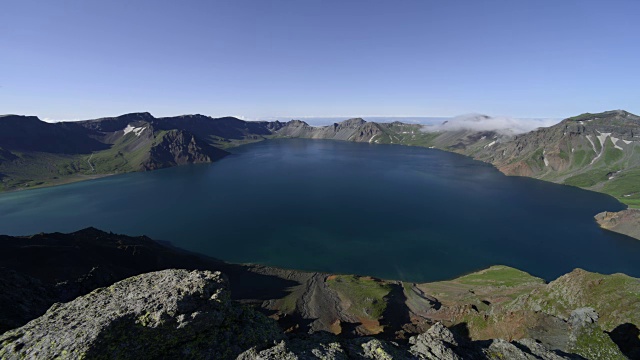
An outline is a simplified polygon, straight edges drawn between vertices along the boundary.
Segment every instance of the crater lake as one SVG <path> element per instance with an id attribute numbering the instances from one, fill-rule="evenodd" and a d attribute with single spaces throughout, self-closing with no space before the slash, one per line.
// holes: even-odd
<path id="1" fill-rule="evenodd" d="M 334 273 L 348 273 L 419 282 L 446 279 L 496 264 L 512 266 L 549 280 L 577 268 L 604 273 L 622 272 L 640 277 L 640 241 L 599 228 L 592 216 L 599 212 L 626 208 L 611 196 L 527 178 L 505 176 L 492 166 L 460 155 L 427 148 L 320 140 L 282 139 L 264 141 L 232 149 L 233 154 L 212 164 L 182 166 L 150 172 L 126 174 L 55 187 L 0 194 L 0 234 L 25 235 L 43 232 L 70 232 L 92 226 L 102 230 L 131 235 L 146 235 L 157 240 L 169 241 L 175 246 L 231 262 L 263 264 L 287 268 Z"/>

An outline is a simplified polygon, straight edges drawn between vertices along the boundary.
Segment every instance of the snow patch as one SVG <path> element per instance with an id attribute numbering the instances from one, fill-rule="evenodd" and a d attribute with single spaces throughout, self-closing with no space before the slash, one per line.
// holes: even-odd
<path id="1" fill-rule="evenodd" d="M 543 160 L 546 168 L 547 167 L 549 166 L 549 162 L 545 155 L 547 150 L 543 149 Z"/>
<path id="2" fill-rule="evenodd" d="M 627 143 L 627 145 L 632 143 L 634 141 L 622 140 L 626 145 Z"/>
<path id="3" fill-rule="evenodd" d="M 485 148 L 493 146 L 496 142 L 497 141 L 492 141 L 492 142 L 484 146 L 484 148 Z"/>
<path id="4" fill-rule="evenodd" d="M 620 150 L 624 150 L 623 148 L 617 145 L 617 142 L 619 139 L 612 136 L 611 137 L 612 142 L 614 145 L 614 147 Z"/>
<path id="5" fill-rule="evenodd" d="M 123 128 L 124 134 L 122 135 L 125 135 L 131 132 L 133 132 L 138 138 L 145 129 L 145 127 L 134 127 L 129 124 L 124 130 Z"/>
<path id="6" fill-rule="evenodd" d="M 593 149 L 595 154 L 597 154 L 597 156 L 589 163 L 592 164 L 600 157 L 601 153 L 598 153 L 598 152 L 592 139 L 590 135 L 586 135 L 587 140 L 591 143 Z"/>
<path id="7" fill-rule="evenodd" d="M 597 137 L 600 142 L 601 148 L 604 149 L 604 145 L 607 137 L 608 137 L 612 134 L 610 133 L 600 133 L 598 130 L 599 135 Z"/>

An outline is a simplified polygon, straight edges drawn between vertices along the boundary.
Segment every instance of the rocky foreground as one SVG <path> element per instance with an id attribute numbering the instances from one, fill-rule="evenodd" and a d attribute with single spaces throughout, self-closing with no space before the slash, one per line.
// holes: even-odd
<path id="1" fill-rule="evenodd" d="M 232 301 L 223 274 L 205 271 L 165 270 L 132 277 L 105 288 L 99 288 L 66 304 L 55 304 L 42 316 L 17 329 L 11 330 L 0 336 L 0 357 L 7 359 L 35 358 L 42 359 L 155 359 L 160 358 L 219 359 L 350 359 L 494 359 L 580 359 L 578 355 L 549 350 L 534 340 L 527 339 L 511 342 L 499 339 L 487 341 L 470 341 L 458 338 L 441 323 L 437 323 L 424 333 L 410 338 L 405 345 L 371 338 L 341 339 L 325 333 L 319 333 L 302 337 L 288 337 L 279 330 L 276 322 L 250 308 Z M 600 330 L 597 326 L 598 315 L 592 308 L 582 308 L 574 311 L 569 319 L 572 339 L 576 343 Z M 625 358 L 614 348 L 594 354 L 598 358 Z"/>
<path id="2" fill-rule="evenodd" d="M 604 275 L 577 269 L 549 283 L 522 271 L 505 266 L 496 266 L 447 281 L 420 283 L 385 280 L 362 276 L 312 273 L 258 266 L 232 264 L 173 248 L 144 237 L 129 237 L 89 228 L 73 233 L 38 234 L 24 237 L 0 236 L 0 334 L 0 358 L 52 358 L 56 356 L 96 358 L 132 357 L 199 358 L 296 358 L 471 358 L 537 358 L 636 359 L 640 358 L 640 280 L 623 274 Z"/>

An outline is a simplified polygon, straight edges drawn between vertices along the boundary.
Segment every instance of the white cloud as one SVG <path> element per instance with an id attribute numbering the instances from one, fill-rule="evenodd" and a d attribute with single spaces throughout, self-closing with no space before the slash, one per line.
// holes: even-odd
<path id="1" fill-rule="evenodd" d="M 558 123 L 561 119 L 545 118 L 515 118 L 498 116 L 494 117 L 478 114 L 468 114 L 451 118 L 442 124 L 424 126 L 423 131 L 431 132 L 468 130 L 483 131 L 494 131 L 505 134 L 519 134 L 531 131 L 541 127 L 547 127 Z"/>
<path id="2" fill-rule="evenodd" d="M 42 121 L 50 123 L 64 122 L 75 121 L 80 121 L 83 119 L 55 119 L 44 117 L 46 118 L 40 118 Z"/>

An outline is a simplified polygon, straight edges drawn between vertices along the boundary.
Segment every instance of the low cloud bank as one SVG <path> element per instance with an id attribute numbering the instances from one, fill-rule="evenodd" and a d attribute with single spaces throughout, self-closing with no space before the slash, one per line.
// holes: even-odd
<path id="1" fill-rule="evenodd" d="M 424 126 L 422 131 L 433 132 L 466 130 L 483 131 L 495 131 L 503 134 L 512 135 L 524 133 L 534 130 L 540 127 L 547 127 L 558 123 L 561 119 L 537 118 L 521 118 L 499 117 L 494 117 L 478 114 L 468 114 L 452 118 L 440 124 Z"/>

